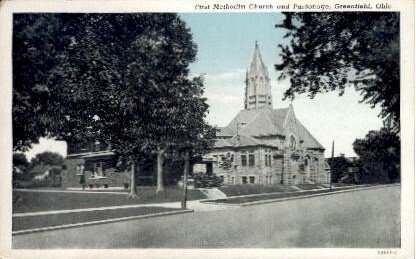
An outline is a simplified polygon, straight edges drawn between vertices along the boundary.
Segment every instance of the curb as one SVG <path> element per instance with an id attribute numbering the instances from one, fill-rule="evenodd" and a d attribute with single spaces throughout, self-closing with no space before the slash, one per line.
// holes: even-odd
<path id="1" fill-rule="evenodd" d="M 342 190 L 333 191 L 321 193 L 312 194 L 301 196 L 292 197 L 288 197 L 272 199 L 241 203 L 237 204 L 225 203 L 218 203 L 213 200 L 209 201 L 206 201 L 206 203 L 218 205 L 237 206 L 243 207 L 248 206 L 264 204 L 278 202 L 300 199 L 309 198 L 328 195 L 341 193 L 371 189 L 382 188 L 389 187 L 400 186 L 400 184 L 393 184 L 389 185 L 381 185 L 365 187 Z M 236 197 L 240 197 L 238 196 L 233 196 Z"/>
<path id="2" fill-rule="evenodd" d="M 195 211 L 191 209 L 184 209 L 186 210 L 173 211 L 163 212 L 143 215 L 123 217 L 103 220 L 85 222 L 81 223 L 76 223 L 56 226 L 46 227 L 31 229 L 24 230 L 12 231 L 12 236 L 18 235 L 25 234 L 55 230 L 70 228 L 88 226 L 101 224 L 132 220 L 138 219 L 151 218 L 172 215 L 190 213 Z"/>
<path id="3" fill-rule="evenodd" d="M 264 204 L 276 202 L 280 202 L 292 200 L 316 197 L 342 193 L 356 191 L 361 191 L 369 189 L 374 189 L 388 187 L 392 187 L 396 185 L 390 185 L 388 186 L 374 186 L 359 188 L 343 190 L 333 191 L 322 193 L 312 194 L 303 196 L 291 197 L 274 199 L 259 201 L 253 202 L 249 202 L 240 204 L 241 207 L 250 206 Z"/>
<path id="4" fill-rule="evenodd" d="M 322 188 L 305 190 L 301 189 L 303 190 L 284 192 L 275 192 L 261 193 L 253 194 L 239 195 L 227 196 L 227 198 L 247 197 L 249 197 L 265 196 L 273 194 L 290 193 L 299 193 L 313 191 L 321 191 L 327 189 L 329 189 L 329 187 L 325 187 L 327 188 Z M 363 188 L 364 187 L 370 187 L 372 186 L 356 185 L 354 186 L 349 186 L 333 187 L 333 189 L 345 189 L 353 187 Z"/>

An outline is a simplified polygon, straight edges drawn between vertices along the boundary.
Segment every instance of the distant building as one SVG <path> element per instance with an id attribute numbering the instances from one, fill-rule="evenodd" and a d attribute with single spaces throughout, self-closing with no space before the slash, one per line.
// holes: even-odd
<path id="1" fill-rule="evenodd" d="M 66 160 L 66 169 L 62 173 L 62 187 L 66 189 L 79 189 L 83 188 L 88 189 L 104 188 L 113 189 L 126 189 L 130 188 L 131 178 L 129 169 L 124 170 L 117 167 L 117 159 L 114 153 L 109 146 L 101 144 L 97 141 L 84 144 L 76 143 L 68 143 L 68 154 Z M 150 159 L 140 167 L 140 173 L 136 180 L 136 185 L 155 185 L 156 163 L 154 159 Z M 179 165 L 172 169 L 166 169 L 164 165 L 164 169 L 170 172 L 169 176 L 176 175 L 178 171 L 182 170 Z M 168 176 L 164 179 L 166 184 L 171 184 L 172 180 Z"/>
<path id="2" fill-rule="evenodd" d="M 130 180 L 129 172 L 125 171 L 117 170 L 114 154 L 107 146 L 102 145 L 98 142 L 91 142 L 86 144 L 68 143 L 68 153 L 66 161 L 66 169 L 62 174 L 62 188 L 69 188 L 129 188 Z"/>
<path id="3" fill-rule="evenodd" d="M 267 69 L 262 60 L 259 49 L 256 43 L 252 60 L 246 75 L 244 107 L 231 121 L 226 127 L 218 128 L 214 149 L 208 154 L 204 156 L 202 162 L 194 165 L 194 172 L 212 172 L 223 178 L 223 182 L 230 185 L 239 184 L 284 184 L 288 185 L 316 183 L 329 183 L 329 167 L 324 158 L 324 148 L 312 135 L 296 117 L 292 105 L 283 109 L 273 109 L 270 80 Z"/>
<path id="4" fill-rule="evenodd" d="M 39 164 L 41 165 L 37 165 L 30 170 L 29 173 L 30 174 L 32 179 L 35 180 L 41 181 L 46 179 L 46 178 L 50 176 L 52 167 L 49 165 Z"/>

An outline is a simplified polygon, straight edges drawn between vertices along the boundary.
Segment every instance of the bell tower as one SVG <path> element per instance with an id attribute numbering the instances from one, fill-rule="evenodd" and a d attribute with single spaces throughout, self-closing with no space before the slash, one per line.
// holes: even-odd
<path id="1" fill-rule="evenodd" d="M 256 40 L 255 47 L 253 57 L 250 66 L 246 72 L 245 91 L 245 101 L 244 106 L 246 110 L 250 109 L 265 108 L 272 108 L 272 104 L 271 87 L 267 69 L 262 60 L 259 50 L 258 45 Z"/>

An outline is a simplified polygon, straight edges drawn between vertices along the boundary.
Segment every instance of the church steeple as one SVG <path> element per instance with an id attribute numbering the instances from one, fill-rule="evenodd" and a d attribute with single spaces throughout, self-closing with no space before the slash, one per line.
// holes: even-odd
<path id="1" fill-rule="evenodd" d="M 272 108 L 272 104 L 271 87 L 267 69 L 262 60 L 258 46 L 257 42 L 256 40 L 255 47 L 253 57 L 249 68 L 246 72 L 245 102 L 245 109 L 252 109 L 268 107 L 268 108 Z"/>

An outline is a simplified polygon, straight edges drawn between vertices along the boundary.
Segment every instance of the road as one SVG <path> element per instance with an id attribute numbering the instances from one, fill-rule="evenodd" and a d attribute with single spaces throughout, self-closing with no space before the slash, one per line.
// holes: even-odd
<path id="1" fill-rule="evenodd" d="M 368 248 L 387 247 L 400 247 L 400 185 L 381 188 L 356 191 L 275 203 L 235 208 L 218 211 L 197 212 L 179 215 L 128 221 L 76 228 L 13 236 L 13 249 L 26 248 L 136 248 L 273 248 L 303 247 L 307 248 L 320 247 Z"/>

